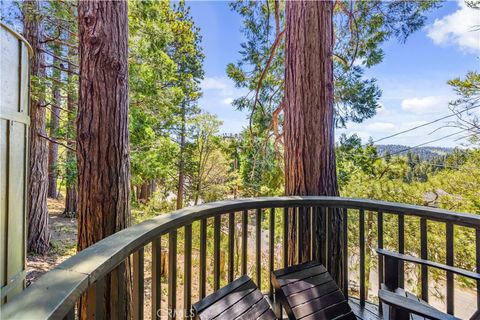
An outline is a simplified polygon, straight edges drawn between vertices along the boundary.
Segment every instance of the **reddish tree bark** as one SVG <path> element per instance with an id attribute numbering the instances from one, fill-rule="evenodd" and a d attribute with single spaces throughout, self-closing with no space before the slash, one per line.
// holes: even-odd
<path id="1" fill-rule="evenodd" d="M 79 108 L 77 123 L 77 140 L 76 149 L 78 168 L 78 249 L 81 250 L 114 233 L 129 226 L 131 221 L 129 200 L 130 196 L 130 175 L 128 117 L 128 21 L 126 1 L 78 1 L 80 72 L 80 85 Z M 116 288 L 119 280 L 116 271 L 106 278 L 104 319 L 116 318 L 119 312 L 129 318 L 131 306 L 130 296 L 131 281 L 128 264 L 124 275 L 127 299 L 124 310 L 118 310 L 118 299 Z M 94 293 L 90 290 L 88 294 L 82 298 L 80 312 L 82 319 L 91 314 L 88 310 L 93 306 L 87 303 Z"/>
<path id="2" fill-rule="evenodd" d="M 45 94 L 40 83 L 40 79 L 46 74 L 43 65 L 45 64 L 43 51 L 42 37 L 43 31 L 38 14 L 40 6 L 38 1 L 26 1 L 24 4 L 24 34 L 26 39 L 31 45 L 33 49 L 33 56 L 30 62 L 30 74 L 33 82 L 32 89 L 35 93 L 31 95 L 30 108 L 30 130 L 29 153 L 28 196 L 28 230 L 27 251 L 45 255 L 49 249 L 50 245 L 50 234 L 48 224 L 49 219 L 48 215 L 47 200 L 48 149 L 46 140 L 40 136 L 42 135 L 46 136 L 46 124 L 44 102 Z"/>
<path id="3" fill-rule="evenodd" d="M 333 91 L 334 87 L 332 54 L 333 48 L 333 1 L 286 1 L 286 7 L 285 80 L 285 116 L 284 123 L 285 145 L 285 195 L 313 195 L 338 196 L 334 142 L 334 118 Z M 290 263 L 295 263 L 298 253 L 295 244 L 297 224 L 300 223 L 301 251 L 299 256 L 300 263 L 309 259 L 310 244 L 308 225 L 309 215 L 305 212 L 300 212 L 298 221 L 294 213 L 290 211 L 288 235 L 289 239 L 288 258 Z M 331 211 L 329 230 L 331 229 L 327 267 L 339 284 L 342 280 L 341 230 L 342 220 L 339 212 Z M 320 238 L 325 235 L 326 230 L 320 224 L 316 231 L 316 237 Z"/>

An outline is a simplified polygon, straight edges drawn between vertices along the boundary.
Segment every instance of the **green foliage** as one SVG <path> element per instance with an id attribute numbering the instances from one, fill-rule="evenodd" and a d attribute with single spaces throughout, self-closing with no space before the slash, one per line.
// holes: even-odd
<path id="1" fill-rule="evenodd" d="M 450 103 L 450 107 L 456 115 L 456 121 L 450 124 L 460 128 L 470 133 L 469 139 L 472 144 L 480 145 L 480 117 L 477 109 L 480 108 L 480 73 L 476 72 L 468 72 L 463 79 L 458 78 L 448 81 L 448 84 L 452 86 L 453 90 L 457 93 L 458 98 Z"/>
<path id="2" fill-rule="evenodd" d="M 388 160 L 376 157 L 375 147 L 369 144 L 363 147 L 357 136 L 350 137 L 342 136 L 337 147 L 337 165 L 339 176 L 341 195 L 346 197 L 363 198 L 413 204 L 433 206 L 456 211 L 480 214 L 480 166 L 480 153 L 479 149 L 467 150 L 455 150 L 452 154 L 433 161 L 423 161 L 416 154 L 410 153 L 405 156 L 392 157 Z M 474 240 L 474 232 L 458 226 L 455 230 L 455 242 L 464 249 L 455 252 L 457 266 L 469 270 L 475 269 L 475 251 L 473 246 Z M 427 231 L 429 239 L 428 256 L 435 261 L 444 262 L 446 257 L 445 242 L 445 224 L 429 222 Z M 369 270 L 376 267 L 375 249 L 377 236 L 376 213 L 366 212 L 365 222 L 366 238 L 366 273 L 369 277 Z M 419 235 L 420 226 L 418 218 L 408 217 L 405 221 L 405 253 L 420 256 Z M 395 216 L 384 214 L 384 239 L 386 247 L 394 251 L 398 249 L 397 222 Z M 352 211 L 349 215 L 349 252 L 353 253 L 353 269 L 356 265 L 358 245 L 358 214 Z M 418 283 L 420 270 L 407 265 L 407 283 L 412 290 L 420 290 Z M 435 281 L 445 281 L 445 274 L 432 270 L 431 275 Z M 473 283 L 467 279 L 458 277 L 459 283 L 471 287 Z M 442 298 L 441 291 L 433 290 L 432 294 Z"/>

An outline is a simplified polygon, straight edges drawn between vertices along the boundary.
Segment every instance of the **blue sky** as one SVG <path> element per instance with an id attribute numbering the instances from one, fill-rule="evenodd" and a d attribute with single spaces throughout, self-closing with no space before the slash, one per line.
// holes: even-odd
<path id="1" fill-rule="evenodd" d="M 462 1 L 446 1 L 442 7 L 429 14 L 426 26 L 411 36 L 404 45 L 395 40 L 384 43 L 385 58 L 382 63 L 366 71 L 366 76 L 376 78 L 383 93 L 380 103 L 383 107 L 375 117 L 360 124 L 349 124 L 347 129 L 337 130 L 337 136 L 341 133 L 356 133 L 365 140 L 371 136 L 375 140 L 391 134 L 449 114 L 448 102 L 455 97 L 452 91 L 446 83 L 447 80 L 464 75 L 467 71 L 479 70 L 480 62 L 480 32 L 473 32 L 469 29 L 474 25 L 480 25 L 480 12 L 466 7 Z M 239 59 L 240 43 L 244 40 L 241 31 L 242 22 L 238 14 L 230 10 L 227 1 L 190 1 L 190 5 L 193 18 L 201 30 L 205 55 L 205 78 L 202 83 L 203 95 L 199 103 L 203 110 L 216 114 L 223 122 L 222 133 L 238 133 L 248 124 L 246 113 L 237 111 L 230 104 L 233 99 L 244 94 L 242 90 L 234 87 L 233 83 L 225 74 L 226 65 Z M 439 138 L 458 131 L 458 129 L 443 128 L 431 133 L 441 125 L 436 124 L 384 141 L 381 143 L 414 145 Z M 458 146 L 465 140 L 455 140 L 464 135 L 460 134 L 433 144 L 437 146 Z"/>

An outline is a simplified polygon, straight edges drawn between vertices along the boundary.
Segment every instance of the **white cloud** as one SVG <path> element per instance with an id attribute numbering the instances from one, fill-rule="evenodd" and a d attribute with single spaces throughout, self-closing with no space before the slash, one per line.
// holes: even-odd
<path id="1" fill-rule="evenodd" d="M 480 11 L 468 7 L 463 0 L 459 0 L 459 9 L 451 14 L 435 20 L 433 24 L 427 27 L 427 34 L 433 41 L 436 45 L 449 45 L 454 44 L 459 46 L 462 51 L 473 53 L 480 53 L 480 31 L 474 29 L 480 25 Z"/>
<path id="2" fill-rule="evenodd" d="M 223 98 L 222 102 L 227 105 L 231 105 L 234 100 L 232 97 L 228 97 L 224 99 Z"/>
<path id="3" fill-rule="evenodd" d="M 202 80 L 201 84 L 201 88 L 204 90 L 224 90 L 228 89 L 229 85 L 229 79 L 224 77 L 206 77 Z"/>
<path id="4" fill-rule="evenodd" d="M 386 133 L 390 132 L 396 128 L 396 127 L 393 123 L 385 122 L 375 122 L 365 126 L 365 130 L 366 129 L 369 131 L 367 132 L 378 133 Z"/>
<path id="5" fill-rule="evenodd" d="M 419 98 L 417 97 L 402 100 L 401 104 L 401 108 L 405 111 L 411 112 L 417 114 L 425 114 L 438 112 L 440 110 L 445 110 L 445 107 L 448 105 L 449 99 L 443 96 L 427 96 Z"/>

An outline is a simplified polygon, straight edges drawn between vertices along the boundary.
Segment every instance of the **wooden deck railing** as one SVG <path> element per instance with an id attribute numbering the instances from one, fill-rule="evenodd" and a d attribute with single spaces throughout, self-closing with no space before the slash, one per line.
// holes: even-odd
<path id="1" fill-rule="evenodd" d="M 131 259 L 133 284 L 133 318 L 143 319 L 146 301 L 145 270 L 151 275 L 151 285 L 148 294 L 152 318 L 157 318 L 164 296 L 161 285 L 162 236 L 168 239 L 168 262 L 166 302 L 169 310 L 177 310 L 177 245 L 179 232 L 183 235 L 183 282 L 183 310 L 189 310 L 194 299 L 200 299 L 206 296 L 208 287 L 207 244 L 213 240 L 213 289 L 218 290 L 222 281 L 230 282 L 239 274 L 250 274 L 265 293 L 273 294 L 272 285 L 262 287 L 262 273 L 267 274 L 277 266 L 287 266 L 286 241 L 286 229 L 288 209 L 294 207 L 297 215 L 306 214 L 313 218 L 320 214 L 326 217 L 329 209 L 340 209 L 345 219 L 350 218 L 344 229 L 344 259 L 348 262 L 349 233 L 355 232 L 359 251 L 359 303 L 364 303 L 368 298 L 365 270 L 365 235 L 365 212 L 376 215 L 377 248 L 384 248 L 384 235 L 392 230 L 385 230 L 385 215 L 396 217 L 397 251 L 403 254 L 405 250 L 405 218 L 414 217 L 419 220 L 419 258 L 427 259 L 428 221 L 441 222 L 446 228 L 446 265 L 455 266 L 454 243 L 454 229 L 459 226 L 471 229 L 476 238 L 476 273 L 480 271 L 480 216 L 425 207 L 369 200 L 334 197 L 275 197 L 234 200 L 210 203 L 178 210 L 170 214 L 164 214 L 121 231 L 76 254 L 41 277 L 23 292 L 2 306 L 2 319 L 74 319 L 77 315 L 75 306 L 84 292 L 97 292 L 97 298 L 88 303 L 89 314 L 101 319 L 104 314 L 102 291 L 105 287 L 105 277 L 111 273 L 123 278 L 125 274 L 125 259 Z M 454 274 L 447 271 L 446 284 L 447 313 L 454 314 Z M 428 300 L 428 265 L 421 268 L 421 297 Z M 221 236 L 226 233 L 227 245 L 226 280 L 221 277 L 222 262 Z M 253 268 L 248 268 L 250 261 L 247 249 L 254 238 L 254 257 Z M 282 255 L 275 254 L 275 237 L 281 237 Z M 120 301 L 125 297 L 125 286 L 117 285 Z M 192 247 L 193 236 L 198 236 L 199 250 Z M 480 282 L 477 282 L 477 305 L 480 309 Z M 182 313 L 169 312 L 168 318 L 180 318 Z M 268 263 L 261 257 L 264 247 L 268 253 Z M 211 220 L 213 220 L 213 237 L 206 236 L 211 228 Z M 120 310 L 115 318 L 124 319 L 125 313 Z M 383 270 L 382 259 L 378 259 L 378 270 Z M 151 255 L 152 264 L 146 265 L 146 257 Z M 235 244 L 236 237 L 241 239 L 241 248 Z M 262 243 L 262 239 L 268 233 L 268 243 Z M 379 272 L 378 282 L 382 283 L 382 272 Z M 349 270 L 346 262 L 345 269 L 347 276 Z M 281 234 L 276 236 L 280 224 Z M 192 263 L 194 257 L 199 265 Z M 253 231 L 250 225 L 255 220 Z M 249 239 L 251 232 L 256 236 Z M 345 285 L 344 289 L 347 293 L 349 288 Z M 237 273 L 236 265 L 241 265 Z M 193 292 L 194 286 L 198 292 Z M 188 312 L 181 316 L 188 316 Z"/>

